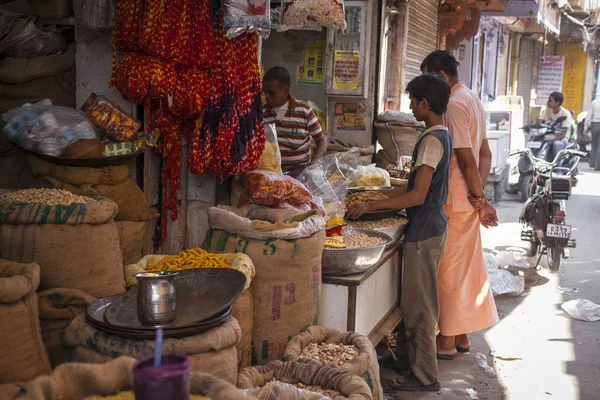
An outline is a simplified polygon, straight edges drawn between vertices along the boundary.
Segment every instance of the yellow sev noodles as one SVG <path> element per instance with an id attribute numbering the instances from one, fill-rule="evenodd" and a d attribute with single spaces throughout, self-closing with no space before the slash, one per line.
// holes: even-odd
<path id="1" fill-rule="evenodd" d="M 150 259 L 145 270 L 149 272 L 168 271 L 178 271 L 197 268 L 229 268 L 230 265 L 216 255 L 199 248 L 195 248 L 182 251 L 177 256 L 166 256 L 160 260 L 157 264 L 154 264 L 154 258 Z"/>
<path id="2" fill-rule="evenodd" d="M 95 396 L 87 397 L 83 400 L 135 400 L 135 396 L 133 392 L 121 392 L 113 396 Z M 210 398 L 202 396 L 196 395 L 190 395 L 189 398 L 191 400 L 211 400 Z"/>

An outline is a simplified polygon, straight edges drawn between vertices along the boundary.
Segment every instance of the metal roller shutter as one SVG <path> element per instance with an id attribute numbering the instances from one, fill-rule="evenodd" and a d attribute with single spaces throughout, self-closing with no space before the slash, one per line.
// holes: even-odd
<path id="1" fill-rule="evenodd" d="M 533 57 L 535 49 L 535 43 L 532 39 L 522 38 L 519 59 L 518 81 L 517 88 L 517 95 L 523 97 L 524 105 L 524 123 L 529 123 L 532 82 L 533 62 Z"/>
<path id="2" fill-rule="evenodd" d="M 416 76 L 421 75 L 420 66 L 424 58 L 432 51 L 437 49 L 438 41 L 439 7 L 439 0 L 412 0 L 409 5 L 408 22 L 408 30 L 406 50 L 406 56 L 404 62 L 404 86 Z"/>

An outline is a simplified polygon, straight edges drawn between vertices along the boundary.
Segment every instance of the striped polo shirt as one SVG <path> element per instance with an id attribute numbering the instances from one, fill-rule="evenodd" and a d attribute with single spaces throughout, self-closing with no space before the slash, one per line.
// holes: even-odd
<path id="1" fill-rule="evenodd" d="M 297 100 L 290 96 L 287 111 L 284 117 L 279 121 L 272 107 L 265 105 L 263 115 L 265 124 L 275 124 L 277 133 L 278 142 L 281 154 L 282 168 L 285 172 L 294 168 L 308 166 L 311 159 L 311 147 L 310 138 L 317 140 L 324 135 L 318 119 L 309 105 L 305 102 Z"/>

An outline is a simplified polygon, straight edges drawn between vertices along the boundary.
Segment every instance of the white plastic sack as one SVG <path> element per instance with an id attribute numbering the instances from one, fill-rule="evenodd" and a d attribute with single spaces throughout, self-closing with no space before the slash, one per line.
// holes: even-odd
<path id="1" fill-rule="evenodd" d="M 349 179 L 350 182 L 349 187 L 376 186 L 391 186 L 389 173 L 385 170 L 381 168 L 376 167 L 376 164 L 372 164 L 367 166 L 359 166 L 356 171 L 352 173 Z"/>
<path id="2" fill-rule="evenodd" d="M 234 212 L 224 208 L 215 207 L 211 207 L 208 212 L 210 228 L 223 230 L 233 234 L 237 234 L 244 237 L 258 240 L 279 239 L 290 240 L 309 237 L 324 228 L 326 223 L 325 219 L 319 215 L 313 215 L 302 221 L 299 221 L 295 227 L 286 228 L 268 231 L 258 230 L 252 228 L 253 221 L 248 218 L 239 215 Z"/>
<path id="3" fill-rule="evenodd" d="M 406 125 L 422 125 L 423 123 L 417 121 L 413 114 L 404 112 L 394 111 L 386 111 L 378 116 L 377 120 L 381 122 L 395 122 L 402 123 Z"/>
<path id="4" fill-rule="evenodd" d="M 600 321 L 600 305 L 594 303 L 588 300 L 584 299 L 577 299 L 564 302 L 560 307 L 572 317 L 579 320 L 591 322 Z"/>
<path id="5" fill-rule="evenodd" d="M 516 297 L 522 294 L 525 289 L 525 278 L 522 276 L 514 275 L 509 271 L 496 268 L 497 269 L 492 269 L 488 268 L 488 278 L 490 282 L 493 295 L 496 296 L 505 294 Z"/>

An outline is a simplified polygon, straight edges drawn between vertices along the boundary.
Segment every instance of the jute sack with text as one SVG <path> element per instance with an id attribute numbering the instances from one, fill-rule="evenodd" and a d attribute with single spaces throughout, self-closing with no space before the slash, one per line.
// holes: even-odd
<path id="1" fill-rule="evenodd" d="M 36 292 L 40 278 L 40 267 L 36 264 L 22 264 L 6 260 L 0 259 L 0 384 L 27 381 L 32 379 L 39 375 L 50 373 L 51 369 L 47 354 L 42 341 L 38 316 L 38 308 Z"/>
<path id="2" fill-rule="evenodd" d="M 52 367 L 70 361 L 72 349 L 64 345 L 64 334 L 66 329 L 74 318 L 85 313 L 88 306 L 98 299 L 77 289 L 61 288 L 56 289 L 51 289 L 38 293 L 39 314 L 43 341 L 49 356 Z"/>
<path id="3" fill-rule="evenodd" d="M 25 263 L 37 263 L 40 267 L 40 278 L 39 291 L 55 288 L 68 288 L 77 289 L 98 298 L 125 292 L 121 252 L 117 230 L 113 220 L 118 206 L 110 200 L 100 198 L 95 202 L 52 206 L 36 203 L 14 203 L 0 200 L 0 258 Z"/>
<path id="4" fill-rule="evenodd" d="M 277 361 L 273 361 L 265 365 L 247 368 L 241 371 L 238 377 L 237 387 L 241 389 L 250 389 L 264 386 L 274 378 L 278 381 L 289 383 L 301 383 L 305 385 L 315 385 L 323 388 L 340 392 L 341 396 L 334 397 L 337 400 L 372 400 L 373 398 L 371 391 L 364 380 L 354 374 L 334 368 L 312 364 L 307 364 L 293 361 L 287 362 Z"/>
<path id="5" fill-rule="evenodd" d="M 310 359 L 302 359 L 303 362 L 328 365 L 353 374 L 362 377 L 372 391 L 374 400 L 383 400 L 383 390 L 380 379 L 379 372 L 379 367 L 377 355 L 369 338 L 355 332 L 344 332 L 329 328 L 324 328 L 320 326 L 312 326 L 302 333 L 291 339 L 284 353 L 282 361 L 296 361 L 300 359 L 302 351 L 311 343 L 319 344 L 324 343 L 351 345 L 356 347 L 359 351 L 359 355 L 353 359 L 342 365 L 336 365 L 325 363 Z"/>
<path id="6" fill-rule="evenodd" d="M 210 373 L 235 384 L 238 370 L 236 346 L 242 335 L 238 322 L 235 318 L 229 318 L 226 322 L 206 332 L 196 335 L 178 339 L 170 338 L 165 339 L 163 343 L 163 354 L 187 354 L 190 359 L 190 371 Z M 72 359 L 76 362 L 103 363 L 122 355 L 137 358 L 151 356 L 154 351 L 154 340 L 132 340 L 112 335 L 99 331 L 87 324 L 85 316 L 81 315 L 75 318 L 65 332 L 65 342 L 67 346 L 75 347 Z"/>
<path id="7" fill-rule="evenodd" d="M 278 239 L 260 240 L 249 239 L 220 230 L 213 230 L 208 231 L 204 246 L 206 250 L 216 253 L 240 252 L 247 254 L 254 263 L 256 274 L 252 282 L 254 325 L 252 339 L 252 365 L 263 364 L 281 357 L 290 338 L 309 327 L 318 323 L 319 304 L 321 289 L 321 260 L 325 235 L 323 229 L 307 238 L 292 240 L 282 240 Z"/>

